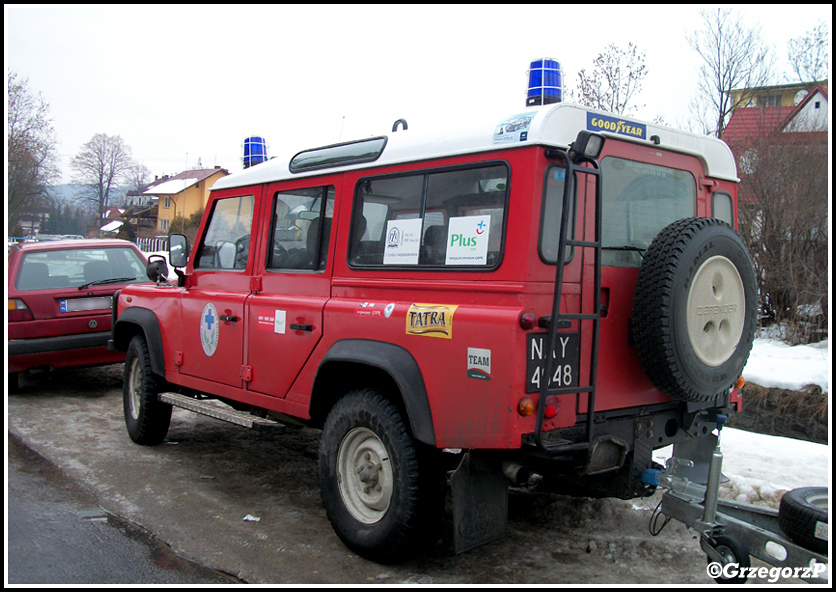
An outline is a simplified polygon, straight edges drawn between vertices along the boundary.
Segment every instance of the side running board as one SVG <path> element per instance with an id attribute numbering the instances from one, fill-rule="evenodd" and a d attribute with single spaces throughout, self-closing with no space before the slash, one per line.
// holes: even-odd
<path id="1" fill-rule="evenodd" d="M 277 433 L 284 433 L 286 426 L 274 420 L 258 417 L 249 413 L 219 406 L 211 400 L 201 400 L 176 393 L 167 392 L 157 395 L 160 401 L 171 405 L 247 428 L 261 430 L 267 430 Z"/>

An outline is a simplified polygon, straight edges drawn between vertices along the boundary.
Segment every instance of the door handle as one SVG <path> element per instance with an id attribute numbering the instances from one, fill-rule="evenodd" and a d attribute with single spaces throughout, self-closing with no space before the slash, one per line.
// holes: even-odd
<path id="1" fill-rule="evenodd" d="M 232 322 L 234 323 L 238 321 L 238 317 L 234 316 L 220 315 L 219 317 L 220 321 L 225 322 Z"/>
<path id="2" fill-rule="evenodd" d="M 300 324 L 292 323 L 289 325 L 291 330 L 312 331 L 313 331 L 313 325 L 307 324 Z"/>

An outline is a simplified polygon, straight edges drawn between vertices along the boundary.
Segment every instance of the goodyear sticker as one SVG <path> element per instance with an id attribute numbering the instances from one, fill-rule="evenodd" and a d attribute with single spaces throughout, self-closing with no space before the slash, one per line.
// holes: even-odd
<path id="1" fill-rule="evenodd" d="M 458 305 L 442 305 L 413 303 L 409 308 L 406 317 L 406 333 L 412 335 L 418 335 L 448 339 L 452 339 L 453 317 Z"/>
<path id="2" fill-rule="evenodd" d="M 608 116 L 587 112 L 587 129 L 591 131 L 604 131 L 621 135 L 636 139 L 646 139 L 646 125 L 615 117 Z"/>
<path id="3" fill-rule="evenodd" d="M 219 340 L 219 316 L 215 307 L 212 303 L 207 303 L 204 307 L 201 315 L 200 324 L 200 338 L 202 347 L 205 354 L 210 357 L 214 354 L 217 348 Z"/>

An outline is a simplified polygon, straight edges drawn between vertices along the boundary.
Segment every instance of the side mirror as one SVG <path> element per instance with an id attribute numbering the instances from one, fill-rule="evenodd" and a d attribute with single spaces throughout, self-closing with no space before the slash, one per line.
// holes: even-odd
<path id="1" fill-rule="evenodd" d="M 171 234 L 169 237 L 169 247 L 168 251 L 169 257 L 169 262 L 174 268 L 187 266 L 189 249 L 187 237 L 181 234 Z"/>
<path id="2" fill-rule="evenodd" d="M 164 257 L 160 255 L 151 255 L 146 269 L 147 277 L 152 281 L 159 283 L 164 283 L 167 281 L 168 273 L 168 269 Z"/>

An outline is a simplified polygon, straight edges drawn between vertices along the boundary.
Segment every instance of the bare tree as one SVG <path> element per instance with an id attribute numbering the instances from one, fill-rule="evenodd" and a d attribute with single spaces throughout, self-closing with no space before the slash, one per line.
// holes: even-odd
<path id="1" fill-rule="evenodd" d="M 7 180 L 8 198 L 7 223 L 10 234 L 23 213 L 44 208 L 47 197 L 47 189 L 58 179 L 60 172 L 56 164 L 56 142 L 48 105 L 40 94 L 34 95 L 28 90 L 28 79 L 19 80 L 16 73 L 7 72 L 8 109 L 7 114 Z"/>
<path id="2" fill-rule="evenodd" d="M 578 74 L 578 83 L 579 103 L 585 106 L 620 114 L 630 114 L 638 107 L 631 102 L 641 89 L 643 80 L 647 73 L 645 62 L 645 52 L 639 50 L 631 41 L 625 51 L 611 43 L 594 61 L 591 73 L 582 68 Z"/>
<path id="3" fill-rule="evenodd" d="M 137 162 L 128 172 L 126 175 L 128 182 L 129 189 L 134 191 L 139 194 L 145 190 L 150 182 L 151 171 L 144 165 Z"/>
<path id="4" fill-rule="evenodd" d="M 689 44 L 699 55 L 702 60 L 699 81 L 699 102 L 710 111 L 714 123 L 710 124 L 713 136 L 721 137 L 731 113 L 735 108 L 748 102 L 752 96 L 744 92 L 736 102 L 731 93 L 732 90 L 751 89 L 769 84 L 775 61 L 774 54 L 761 38 L 759 25 L 748 26 L 740 16 L 729 9 L 719 8 L 712 11 L 701 11 L 702 28 L 687 37 Z"/>
<path id="5" fill-rule="evenodd" d="M 99 133 L 83 146 L 77 155 L 71 160 L 71 167 L 74 173 L 73 181 L 86 187 L 82 199 L 92 204 L 100 220 L 109 205 L 112 192 L 119 182 L 128 182 L 130 173 L 135 165 L 131 155 L 131 149 L 120 136 L 109 136 L 105 134 Z"/>
<path id="6" fill-rule="evenodd" d="M 828 78 L 830 37 L 829 28 L 826 22 L 819 21 L 815 28 L 798 38 L 791 39 L 788 43 L 788 57 L 791 67 L 799 82 L 818 82 Z"/>
<path id="7" fill-rule="evenodd" d="M 828 170 L 827 135 L 825 129 L 811 129 L 802 133 L 788 133 L 781 123 L 774 108 L 757 109 L 761 114 L 760 123 L 763 128 L 760 133 L 731 147 L 740 157 L 740 173 L 739 202 L 740 230 L 748 245 L 757 269 L 761 314 L 766 318 L 780 323 L 788 330 L 784 338 L 795 343 L 821 339 L 828 322 L 829 283 L 828 264 Z"/>

